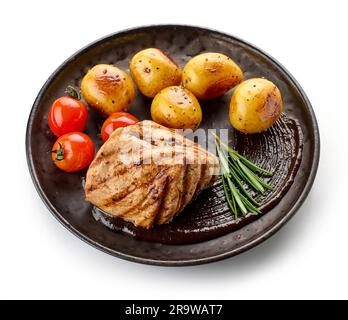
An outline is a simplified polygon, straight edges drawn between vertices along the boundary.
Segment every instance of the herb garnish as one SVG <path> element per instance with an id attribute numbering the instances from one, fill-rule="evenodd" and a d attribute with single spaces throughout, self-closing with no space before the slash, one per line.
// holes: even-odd
<path id="1" fill-rule="evenodd" d="M 215 138 L 215 142 L 221 166 L 221 177 L 225 195 L 228 205 L 234 215 L 235 220 L 237 220 L 240 212 L 244 217 L 247 213 L 260 214 L 260 204 L 256 202 L 252 195 L 247 190 L 248 186 L 261 194 L 265 192 L 265 190 L 272 190 L 272 187 L 260 178 L 257 174 L 268 175 L 268 176 L 273 173 L 260 167 L 255 164 L 221 141 L 221 140 L 217 135 L 213 134 Z"/>

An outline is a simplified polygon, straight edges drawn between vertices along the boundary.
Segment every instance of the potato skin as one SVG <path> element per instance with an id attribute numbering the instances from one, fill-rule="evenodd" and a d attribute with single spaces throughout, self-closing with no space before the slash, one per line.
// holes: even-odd
<path id="1" fill-rule="evenodd" d="M 253 78 L 243 82 L 237 86 L 232 96 L 230 105 L 229 114 L 230 121 L 233 127 L 238 130 L 245 133 L 257 133 L 265 131 L 273 125 L 279 117 L 282 111 L 282 99 L 280 91 L 275 84 L 270 81 L 263 78 Z"/>
<path id="2" fill-rule="evenodd" d="M 133 79 L 142 94 L 148 97 L 152 98 L 161 90 L 169 86 L 180 84 L 181 80 L 182 72 L 179 66 L 168 56 L 161 50 L 154 48 L 149 48 L 141 51 L 134 55 L 130 63 L 130 71 Z"/>
<path id="3" fill-rule="evenodd" d="M 135 98 L 135 92 L 133 83 L 130 77 L 122 70 L 112 65 L 102 64 L 98 64 L 88 71 L 82 80 L 81 85 L 81 91 L 82 95 L 88 104 L 97 109 L 107 116 L 117 111 L 127 111 Z"/>
<path id="4" fill-rule="evenodd" d="M 179 86 L 172 86 L 164 89 L 159 92 L 152 101 L 151 112 L 152 119 L 156 122 L 169 128 L 182 129 L 189 129 L 196 130 L 200 125 L 202 118 L 202 111 L 199 103 L 195 96 L 189 91 Z"/>
<path id="5" fill-rule="evenodd" d="M 230 58 L 224 54 L 211 52 L 199 54 L 188 61 L 183 70 L 182 82 L 185 88 L 189 89 L 198 99 L 206 100 L 213 99 L 222 95 L 242 81 L 243 77 L 243 73 L 239 66 Z"/>

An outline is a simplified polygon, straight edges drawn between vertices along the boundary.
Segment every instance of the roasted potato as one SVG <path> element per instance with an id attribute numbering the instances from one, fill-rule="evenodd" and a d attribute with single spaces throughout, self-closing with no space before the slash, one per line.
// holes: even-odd
<path id="1" fill-rule="evenodd" d="M 152 101 L 151 112 L 152 119 L 156 122 L 169 128 L 184 129 L 190 129 L 194 130 L 198 128 L 202 119 L 202 111 L 199 103 L 195 96 L 189 91 L 179 86 L 172 86 L 164 89 L 159 92 Z"/>
<path id="2" fill-rule="evenodd" d="M 112 65 L 102 64 L 98 64 L 88 71 L 84 77 L 81 84 L 81 91 L 82 95 L 88 104 L 97 109 L 107 116 L 117 111 L 127 111 L 135 98 L 135 92 L 133 83 L 130 77 L 122 70 Z"/>
<path id="3" fill-rule="evenodd" d="M 273 125 L 279 117 L 282 111 L 282 100 L 280 91 L 274 83 L 263 78 L 254 78 L 243 82 L 237 86 L 232 96 L 229 111 L 229 115 L 230 121 L 233 127 L 238 130 L 245 133 L 256 133 L 265 131 Z"/>
<path id="4" fill-rule="evenodd" d="M 169 86 L 180 84 L 181 80 L 182 72 L 180 68 L 172 59 L 159 49 L 153 48 L 149 48 L 141 51 L 134 55 L 130 63 L 130 68 L 131 76 L 142 94 L 148 97 L 152 98 L 161 90 Z"/>
<path id="5" fill-rule="evenodd" d="M 183 69 L 183 73 L 182 82 L 185 88 L 191 91 L 198 99 L 207 100 L 216 98 L 225 94 L 229 90 L 242 81 L 243 73 L 239 66 L 229 57 L 220 53 L 202 53 L 190 59 Z"/>

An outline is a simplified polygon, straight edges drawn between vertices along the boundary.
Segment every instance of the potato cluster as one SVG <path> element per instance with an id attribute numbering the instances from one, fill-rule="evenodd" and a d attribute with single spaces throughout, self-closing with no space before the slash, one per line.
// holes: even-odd
<path id="1" fill-rule="evenodd" d="M 255 133 L 264 131 L 274 124 L 282 112 L 282 99 L 279 89 L 271 82 L 262 78 L 249 79 L 243 82 L 243 72 L 236 62 L 229 57 L 221 53 L 208 52 L 200 54 L 190 59 L 182 70 L 175 61 L 161 50 L 154 48 L 147 48 L 135 54 L 130 62 L 130 71 L 132 79 L 123 71 L 114 66 L 101 64 L 94 67 L 83 78 L 81 86 L 81 92 L 86 101 L 93 107 L 108 115 L 116 111 L 127 111 L 135 98 L 134 81 L 141 93 L 147 97 L 152 98 L 151 111 L 152 120 L 169 128 L 198 129 L 202 119 L 202 110 L 198 100 L 210 100 L 221 96 L 231 89 L 237 86 L 232 96 L 229 109 L 229 120 L 234 128 L 245 133 Z"/>

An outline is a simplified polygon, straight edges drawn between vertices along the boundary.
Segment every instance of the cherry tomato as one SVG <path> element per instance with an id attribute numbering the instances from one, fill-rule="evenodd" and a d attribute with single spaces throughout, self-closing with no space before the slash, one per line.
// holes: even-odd
<path id="1" fill-rule="evenodd" d="M 135 124 L 136 123 L 140 121 L 137 118 L 130 114 L 126 112 L 114 112 L 106 119 L 102 127 L 101 131 L 101 135 L 104 142 L 108 140 L 109 136 L 111 135 L 113 131 L 120 127 L 124 127 Z"/>
<path id="2" fill-rule="evenodd" d="M 95 148 L 93 142 L 89 136 L 83 133 L 79 132 L 73 132 L 60 136 L 53 146 L 51 155 L 54 162 L 57 167 L 65 171 L 69 172 L 73 172 L 78 171 L 88 166 L 92 161 L 94 157 Z"/>
<path id="3" fill-rule="evenodd" d="M 88 115 L 88 110 L 84 104 L 80 101 L 69 96 L 63 96 L 54 101 L 49 111 L 48 119 L 48 123 L 51 130 L 57 137 L 59 137 L 64 134 L 77 131 L 82 132 L 85 127 Z"/>

